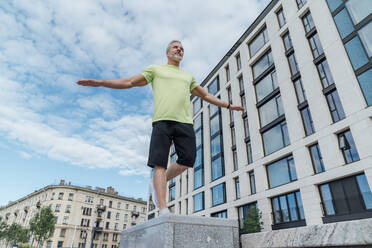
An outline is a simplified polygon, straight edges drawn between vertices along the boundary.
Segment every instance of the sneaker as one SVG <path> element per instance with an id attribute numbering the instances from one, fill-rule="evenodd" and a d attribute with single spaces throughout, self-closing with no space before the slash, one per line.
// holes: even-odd
<path id="1" fill-rule="evenodd" d="M 149 187 L 151 191 L 152 197 L 153 202 L 155 206 L 156 209 L 157 207 L 158 209 L 159 205 L 155 189 L 153 183 L 153 178 L 150 179 Z"/>
<path id="2" fill-rule="evenodd" d="M 168 208 L 165 208 L 159 211 L 159 216 L 163 216 L 172 215 L 172 214 L 169 210 Z"/>

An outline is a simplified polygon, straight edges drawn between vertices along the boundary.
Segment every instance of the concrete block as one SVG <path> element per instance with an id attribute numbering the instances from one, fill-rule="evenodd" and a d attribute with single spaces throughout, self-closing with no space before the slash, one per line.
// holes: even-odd
<path id="1" fill-rule="evenodd" d="M 161 216 L 131 227 L 122 232 L 120 244 L 120 248 L 192 248 L 197 247 L 204 248 L 223 248 L 228 247 L 235 248 L 239 248 L 239 244 L 238 221 L 236 220 L 205 217 L 200 217 L 181 215 L 169 215 L 167 216 Z"/>

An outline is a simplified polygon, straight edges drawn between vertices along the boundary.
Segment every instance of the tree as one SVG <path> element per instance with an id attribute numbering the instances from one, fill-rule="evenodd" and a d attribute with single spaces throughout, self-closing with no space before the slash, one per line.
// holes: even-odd
<path id="1" fill-rule="evenodd" d="M 248 209 L 247 213 L 247 217 L 244 219 L 243 224 L 243 228 L 242 228 L 244 233 L 250 233 L 259 232 L 262 230 L 263 226 L 262 218 L 262 214 L 259 210 L 259 209 L 254 206 L 252 206 Z"/>
<path id="2" fill-rule="evenodd" d="M 30 230 L 36 241 L 37 241 L 38 245 L 43 243 L 46 239 L 48 239 L 53 235 L 55 226 L 55 221 L 54 216 L 50 207 L 45 207 L 35 214 L 35 215 L 30 221 Z"/>
<path id="3" fill-rule="evenodd" d="M 28 229 L 21 226 L 21 225 L 14 223 L 8 227 L 7 232 L 6 238 L 7 242 L 11 244 L 26 243 L 29 241 L 30 236 L 29 231 Z"/>
<path id="4" fill-rule="evenodd" d="M 8 226 L 5 221 L 4 222 L 0 216 L 0 241 L 4 239 L 5 239 L 6 235 L 7 234 Z"/>

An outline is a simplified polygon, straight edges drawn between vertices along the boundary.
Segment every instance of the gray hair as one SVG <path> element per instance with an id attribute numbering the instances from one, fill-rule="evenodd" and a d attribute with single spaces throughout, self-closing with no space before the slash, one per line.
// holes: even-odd
<path id="1" fill-rule="evenodd" d="M 181 41 L 177 40 L 172 40 L 168 45 L 166 51 L 167 53 L 169 51 L 171 46 L 173 43 L 177 42 L 181 44 L 182 44 Z"/>

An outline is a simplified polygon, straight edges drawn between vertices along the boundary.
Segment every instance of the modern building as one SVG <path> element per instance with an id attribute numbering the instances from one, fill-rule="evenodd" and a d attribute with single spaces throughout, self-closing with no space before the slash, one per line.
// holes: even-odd
<path id="1" fill-rule="evenodd" d="M 62 179 L 58 185 L 49 185 L 5 206 L 0 208 L 0 217 L 7 222 L 7 224 L 17 223 L 23 226 L 27 227 L 31 219 L 39 209 L 46 206 L 50 206 L 54 213 L 56 222 L 54 234 L 51 238 L 44 243 L 43 247 L 52 248 L 73 247 L 86 248 L 91 247 L 93 234 L 94 233 L 93 248 L 119 248 L 120 236 L 123 229 L 145 221 L 146 217 L 146 202 L 141 199 L 137 199 L 121 196 L 111 187 L 105 189 L 97 187 L 93 189 L 91 186 L 83 187 L 67 184 Z"/>
<path id="2" fill-rule="evenodd" d="M 233 112 L 202 102 L 200 98 L 192 97 L 192 108 L 197 144 L 197 156 L 194 168 L 189 169 L 168 184 L 168 205 L 173 212 L 180 214 L 218 217 L 244 220 L 247 216 L 247 209 L 254 205 L 261 211 L 265 231 L 368 218 L 372 218 L 372 38 L 372 0 L 273 0 L 219 62 L 201 84 L 210 93 L 222 99 L 245 107 L 245 112 Z M 170 153 L 170 164 L 178 158 L 173 146 Z M 157 215 L 150 202 L 149 219 Z"/>

